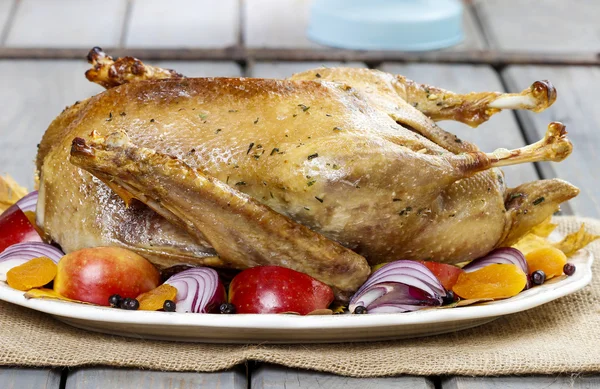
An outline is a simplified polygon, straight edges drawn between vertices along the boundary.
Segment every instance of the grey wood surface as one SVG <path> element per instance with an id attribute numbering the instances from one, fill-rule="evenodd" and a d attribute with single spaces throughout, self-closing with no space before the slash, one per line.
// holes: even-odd
<path id="1" fill-rule="evenodd" d="M 492 48 L 529 52 L 535 51 L 554 52 L 561 52 L 588 51 L 596 53 L 600 50 L 600 24 L 598 20 L 600 13 L 600 2 L 587 0 L 477 0 L 475 6 Z"/>
<path id="2" fill-rule="evenodd" d="M 442 381 L 441 389 L 541 389 L 591 389 L 600 388 L 600 377 L 582 377 L 576 375 L 572 376 L 537 376 L 515 377 L 455 377 L 446 379 Z"/>
<path id="3" fill-rule="evenodd" d="M 239 29 L 239 0 L 180 0 L 176 1 L 154 0 L 133 0 L 132 7 L 128 23 L 128 28 L 125 33 L 124 42 L 126 47 L 147 48 L 222 48 L 232 46 L 238 43 Z"/>
<path id="4" fill-rule="evenodd" d="M 399 377 L 369 378 L 355 378 L 339 376 L 327 373 L 294 369 L 264 364 L 253 370 L 251 377 L 251 389 L 315 389 L 319 388 L 328 389 L 385 389 L 389 388 L 402 389 L 434 389 L 434 385 L 429 379 L 422 377 L 405 376 Z"/>
<path id="5" fill-rule="evenodd" d="M 425 83 L 459 93 L 467 93 L 473 91 L 502 91 L 503 87 L 497 73 L 489 66 L 425 64 L 401 64 L 385 63 L 381 66 L 381 70 L 396 74 L 401 74 L 420 83 Z M 469 140 L 476 144 L 484 151 L 489 152 L 499 148 L 517 148 L 522 146 L 526 143 L 512 111 L 504 111 L 493 116 L 488 122 L 484 123 L 477 128 L 473 128 L 461 123 L 449 121 L 445 121 L 438 123 L 441 127 L 463 139 Z M 502 169 L 505 173 L 506 181 L 509 186 L 515 186 L 524 182 L 535 180 L 538 176 L 532 163 L 523 165 L 511 166 Z M 530 85 L 532 80 L 526 80 L 520 83 L 520 90 Z"/>
<path id="6" fill-rule="evenodd" d="M 20 183 L 32 190 L 33 184 L 34 161 L 37 151 L 37 145 L 49 124 L 66 106 L 104 90 L 100 86 L 90 83 L 83 75 L 88 66 L 84 61 L 66 61 L 5 60 L 0 62 L 0 106 L 2 110 L 0 117 L 0 174 L 9 173 Z"/>
<path id="7" fill-rule="evenodd" d="M 8 33 L 7 28 L 7 22 L 9 18 L 12 8 L 16 0 L 0 0 L 0 45 L 6 37 L 4 36 Z"/>
<path id="8" fill-rule="evenodd" d="M 236 368 L 230 371 L 210 373 L 180 372 L 170 372 L 148 371 L 129 369 L 99 368 L 82 368 L 69 373 L 66 382 L 66 389 L 167 389 L 243 389 L 247 388 L 247 379 L 245 373 L 240 369 Z"/>
<path id="9" fill-rule="evenodd" d="M 246 46 L 252 48 L 286 48 L 290 49 L 297 48 L 325 48 L 313 42 L 306 37 L 305 32 L 308 25 L 309 11 L 312 1 L 308 0 L 244 0 L 243 13 L 243 39 Z"/>
<path id="10" fill-rule="evenodd" d="M 249 65 L 247 69 L 247 74 L 249 77 L 268 78 L 286 78 L 296 73 L 321 67 L 366 67 L 366 64 L 359 62 L 256 62 Z"/>
<path id="11" fill-rule="evenodd" d="M 15 368 L 0 367 L 0 389 L 60 389 L 61 371 L 52 369 Z"/>
<path id="12" fill-rule="evenodd" d="M 571 156 L 559 163 L 544 162 L 539 164 L 543 177 L 557 177 L 569 181 L 581 189 L 581 194 L 569 202 L 569 206 L 575 214 L 592 217 L 600 217 L 600 175 L 597 170 L 600 165 L 600 112 L 597 105 L 597 94 L 600 87 L 600 67 L 569 67 L 513 66 L 504 70 L 502 74 L 509 88 L 515 91 L 532 80 L 549 79 L 555 86 L 558 93 L 557 102 L 543 113 L 518 112 L 527 137 L 534 141 L 542 138 L 549 122 L 554 121 L 561 121 L 567 126 L 568 136 L 574 144 L 574 150 Z"/>
<path id="13" fill-rule="evenodd" d="M 480 28 L 477 21 L 476 15 L 471 7 L 467 5 L 465 5 L 463 16 L 463 22 L 464 40 L 459 44 L 443 50 L 458 51 L 463 50 L 484 49 L 488 48 L 488 46 L 483 33 Z"/>
<path id="14" fill-rule="evenodd" d="M 126 0 L 104 0 L 100 5 L 97 1 L 81 0 L 19 0 L 12 25 L 5 45 L 12 47 L 47 47 L 58 48 L 62 47 L 83 48 L 90 48 L 94 46 L 117 46 L 120 40 L 127 2 Z"/>

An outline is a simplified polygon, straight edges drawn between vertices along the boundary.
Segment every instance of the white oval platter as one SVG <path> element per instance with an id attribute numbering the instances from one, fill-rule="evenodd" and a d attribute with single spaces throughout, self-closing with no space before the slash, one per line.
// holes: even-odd
<path id="1" fill-rule="evenodd" d="M 589 251 L 583 250 L 569 260 L 576 265 L 577 271 L 572 276 L 529 289 L 512 298 L 476 305 L 445 309 L 428 309 L 409 313 L 387 314 L 308 316 L 265 314 L 237 315 L 202 314 L 131 311 L 61 301 L 40 299 L 26 299 L 23 292 L 12 289 L 5 282 L 0 282 L 0 300 L 49 314 L 69 325 L 92 331 L 138 338 L 193 342 L 228 343 L 315 343 L 372 341 L 418 337 L 453 332 L 481 325 L 499 317 L 531 309 L 582 289 L 591 281 L 593 257 Z"/>

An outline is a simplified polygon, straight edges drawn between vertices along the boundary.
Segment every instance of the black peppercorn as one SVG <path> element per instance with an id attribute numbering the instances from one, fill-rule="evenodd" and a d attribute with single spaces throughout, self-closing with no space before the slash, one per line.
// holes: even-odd
<path id="1" fill-rule="evenodd" d="M 574 274 L 576 270 L 576 266 L 574 264 L 570 263 L 566 263 L 563 268 L 563 272 L 568 276 L 570 276 Z"/>
<path id="2" fill-rule="evenodd" d="M 446 294 L 442 299 L 443 306 L 444 305 L 448 305 L 454 303 L 455 297 L 455 295 L 453 291 L 452 290 L 448 290 L 446 293 Z"/>
<path id="3" fill-rule="evenodd" d="M 220 305 L 219 310 L 221 314 L 234 314 L 236 311 L 235 306 L 232 304 L 228 303 L 224 303 Z"/>
<path id="4" fill-rule="evenodd" d="M 137 299 L 129 298 L 124 298 L 121 304 L 121 308 L 127 310 L 137 310 L 139 307 L 139 302 Z"/>
<path id="5" fill-rule="evenodd" d="M 176 310 L 176 304 L 174 301 L 170 300 L 166 300 L 163 305 L 163 310 L 167 312 L 175 312 Z"/>
<path id="6" fill-rule="evenodd" d="M 353 313 L 356 314 L 366 314 L 368 313 L 367 309 L 363 306 L 357 306 L 354 311 Z"/>
<path id="7" fill-rule="evenodd" d="M 544 283 L 546 279 L 546 277 L 545 273 L 541 270 L 535 270 L 531 275 L 531 282 L 536 285 L 540 285 Z"/>
<path id="8" fill-rule="evenodd" d="M 122 300 L 121 296 L 117 294 L 116 294 L 109 296 L 108 302 L 111 307 L 116 308 L 120 307 Z"/>

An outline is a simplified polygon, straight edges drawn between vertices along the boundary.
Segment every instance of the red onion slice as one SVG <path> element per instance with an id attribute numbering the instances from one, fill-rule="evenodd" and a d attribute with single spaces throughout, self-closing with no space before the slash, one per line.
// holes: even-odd
<path id="1" fill-rule="evenodd" d="M 518 266 L 525 274 L 529 274 L 527 262 L 522 252 L 517 249 L 509 247 L 495 249 L 485 256 L 474 260 L 462 268 L 466 272 L 473 272 L 491 264 L 512 264 Z"/>
<path id="2" fill-rule="evenodd" d="M 398 260 L 385 265 L 373 273 L 365 283 L 359 289 L 355 295 L 359 294 L 366 289 L 375 284 L 387 282 L 399 282 L 419 288 L 432 295 L 437 294 L 444 296 L 445 290 L 439 281 L 431 271 L 424 265 L 415 261 L 403 260 Z"/>
<path id="3" fill-rule="evenodd" d="M 0 253 L 0 280 L 6 281 L 6 273 L 12 268 L 20 265 L 32 259 L 40 257 L 46 257 L 57 263 L 65 255 L 62 251 L 51 245 L 40 242 L 25 242 L 10 246 Z"/>
<path id="4" fill-rule="evenodd" d="M 35 213 L 36 211 L 37 204 L 38 198 L 38 191 L 33 191 L 26 195 L 22 198 L 16 203 L 23 212 L 25 212 L 30 211 Z"/>
<path id="5" fill-rule="evenodd" d="M 185 270 L 170 277 L 165 283 L 171 285 L 177 289 L 176 301 L 176 312 L 207 313 L 216 312 L 221 304 L 226 302 L 226 296 L 225 289 L 215 270 L 205 267 L 197 267 Z"/>
<path id="6" fill-rule="evenodd" d="M 430 306 L 438 306 L 442 304 L 442 299 L 446 294 L 445 289 L 429 269 L 419 262 L 401 260 L 390 263 L 382 267 L 372 274 L 366 282 L 355 294 L 350 301 L 349 309 L 352 313 L 356 307 L 361 306 L 365 307 L 369 313 L 385 313 L 413 311 Z"/>

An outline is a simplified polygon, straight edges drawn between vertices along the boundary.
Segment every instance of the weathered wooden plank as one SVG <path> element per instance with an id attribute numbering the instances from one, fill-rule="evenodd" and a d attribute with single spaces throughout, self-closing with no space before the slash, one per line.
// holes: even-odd
<path id="1" fill-rule="evenodd" d="M 5 389 L 59 389 L 61 377 L 61 370 L 45 369 L 23 368 L 0 368 L 0 388 Z"/>
<path id="2" fill-rule="evenodd" d="M 188 77 L 238 77 L 242 75 L 242 69 L 237 63 L 229 61 L 152 61 L 148 62 L 164 68 L 172 69 Z"/>
<path id="3" fill-rule="evenodd" d="M 600 387 L 600 376 L 588 377 L 576 376 L 568 377 L 562 376 L 558 377 L 550 376 L 528 376 L 526 377 L 453 377 L 442 381 L 442 389 L 537 389 L 541 388 L 548 389 L 560 389 L 564 388 L 579 389 L 590 389 Z"/>
<path id="4" fill-rule="evenodd" d="M 254 389 L 275 389 L 279 388 L 292 389 L 314 389 L 318 388 L 331 389 L 382 389 L 386 388 L 405 389 L 434 389 L 433 383 L 426 378 L 422 377 L 405 376 L 401 377 L 369 378 L 355 378 L 339 376 L 327 373 L 301 370 L 265 364 L 260 366 L 251 373 L 251 387 Z"/>
<path id="5" fill-rule="evenodd" d="M 106 389 L 110 388 L 129 389 L 211 389 L 215 388 L 224 389 L 247 389 L 247 379 L 241 369 L 236 368 L 230 371 L 210 373 L 180 372 L 164 372 L 127 369 L 95 368 L 84 368 L 73 371 L 67 376 L 66 389 Z"/>
<path id="6" fill-rule="evenodd" d="M 127 1 L 123 0 L 105 0 L 100 4 L 92 0 L 21 0 L 18 5 L 14 20 L 6 42 L 7 47 L 49 47 L 90 48 L 94 46 L 117 46 L 120 39 Z"/>
<path id="7" fill-rule="evenodd" d="M 594 53 L 600 52 L 600 25 L 597 19 L 600 14 L 600 2 L 585 0 L 547 0 L 543 1 L 533 0 L 477 0 L 475 4 L 491 46 L 500 49 L 525 51 L 568 52 L 585 50 Z"/>
<path id="8" fill-rule="evenodd" d="M 322 67 L 366 67 L 365 63 L 357 62 L 338 62 L 327 61 L 323 62 L 258 62 L 250 64 L 247 70 L 248 76 L 262 78 L 286 78 L 295 73 L 317 68 Z"/>
<path id="9" fill-rule="evenodd" d="M 125 37 L 125 47 L 180 48 L 194 47 L 209 48 L 220 48 L 232 46 L 238 43 L 239 29 L 239 0 L 180 0 L 176 2 L 166 2 L 162 0 L 133 0 L 129 27 Z"/>
<path id="10" fill-rule="evenodd" d="M 463 16 L 463 24 L 464 40 L 459 44 L 443 50 L 450 51 L 459 51 L 477 49 L 483 49 L 487 48 L 487 44 L 482 32 L 479 27 L 477 21 L 476 16 L 470 6 L 466 5 L 465 4 Z"/>
<path id="11" fill-rule="evenodd" d="M 382 70 L 396 74 L 401 74 L 418 82 L 433 85 L 459 93 L 467 93 L 473 91 L 502 91 L 503 87 L 498 76 L 490 66 L 457 65 L 413 64 L 404 65 L 400 64 L 385 63 L 381 66 Z M 511 149 L 523 146 L 525 141 L 514 116 L 513 112 L 502 112 L 492 117 L 490 121 L 475 129 L 461 123 L 448 121 L 440 122 L 441 127 L 455 134 L 460 138 L 474 142 L 484 151 L 489 152 L 501 147 Z M 533 164 L 525 164 L 502 168 L 506 176 L 506 181 L 509 186 L 516 186 L 521 183 L 534 180 L 538 178 Z M 525 80 L 520 83 L 520 90 L 526 88 L 534 80 Z"/>
<path id="12" fill-rule="evenodd" d="M 15 0 L 0 0 L 0 39 L 4 38 L 4 34 L 7 22 L 9 18 L 11 11 L 12 7 L 14 6 Z M 3 42 L 0 40 L 0 44 L 1 43 Z"/>
<path id="13" fill-rule="evenodd" d="M 244 42 L 247 47 L 276 48 L 324 48 L 322 46 L 310 41 L 306 36 L 306 29 L 308 25 L 311 1 L 301 0 L 245 0 L 243 10 L 243 26 Z"/>
<path id="14" fill-rule="evenodd" d="M 563 122 L 566 126 L 575 151 L 566 160 L 559 163 L 546 162 L 539 165 L 543 177 L 557 177 L 569 181 L 581 189 L 580 195 L 569 202 L 571 210 L 578 215 L 594 217 L 600 217 L 600 176 L 597 171 L 600 161 L 600 153 L 598 147 L 600 143 L 600 114 L 595 97 L 600 87 L 600 67 L 552 67 L 530 66 L 514 66 L 506 69 L 502 74 L 509 88 L 516 91 L 531 80 L 547 79 L 552 81 L 558 92 L 558 98 L 554 105 L 542 113 L 518 112 L 527 137 L 532 140 L 542 139 L 549 122 L 556 121 Z M 568 211 L 567 207 L 562 209 Z"/>
<path id="15" fill-rule="evenodd" d="M 325 47 L 309 40 L 306 36 L 306 30 L 308 25 L 312 1 L 302 0 L 246 0 L 243 12 L 244 22 L 244 40 L 247 46 L 253 48 L 302 48 L 321 49 Z M 486 47 L 485 42 L 470 8 L 465 6 L 464 23 L 465 40 L 460 44 L 451 48 L 450 50 L 481 49 Z"/>
<path id="16" fill-rule="evenodd" d="M 89 82 L 84 78 L 84 73 L 88 66 L 84 61 L 40 61 L 20 60 L 18 61 L 0 61 L 0 106 L 2 110 L 0 117 L 0 173 L 9 173 L 19 182 L 31 189 L 33 185 L 34 160 L 37 150 L 37 145 L 50 122 L 62 111 L 64 107 L 104 89 Z"/>

